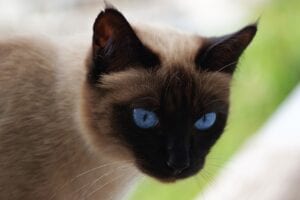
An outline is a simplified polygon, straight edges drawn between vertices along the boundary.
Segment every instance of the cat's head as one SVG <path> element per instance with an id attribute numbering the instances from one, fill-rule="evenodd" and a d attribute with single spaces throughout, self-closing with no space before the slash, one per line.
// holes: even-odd
<path id="1" fill-rule="evenodd" d="M 87 62 L 88 72 L 84 90 L 84 110 L 87 120 L 87 125 L 90 131 L 86 133 L 90 141 L 97 147 L 109 146 L 122 147 L 117 153 L 122 156 L 129 153 L 140 170 L 145 173 L 161 180 L 170 181 L 187 177 L 196 173 L 203 167 L 205 159 L 211 148 L 222 133 L 226 124 L 229 106 L 229 90 L 231 78 L 239 58 L 256 33 L 256 25 L 248 26 L 237 32 L 223 37 L 207 38 L 170 31 L 159 31 L 149 28 L 132 27 L 120 12 L 112 8 L 108 8 L 99 14 L 95 22 L 92 49 Z"/>

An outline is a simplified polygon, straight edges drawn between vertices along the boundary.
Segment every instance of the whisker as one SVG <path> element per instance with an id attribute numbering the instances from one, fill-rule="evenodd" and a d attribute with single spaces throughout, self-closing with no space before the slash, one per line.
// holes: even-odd
<path id="1" fill-rule="evenodd" d="M 198 178 L 201 178 L 203 181 L 203 186 L 206 187 L 204 186 L 209 185 L 209 181 L 205 175 L 202 173 L 204 173 L 203 169 L 201 173 L 199 173 Z"/>
<path id="2" fill-rule="evenodd" d="M 128 174 L 122 174 L 118 176 L 113 179 L 112 179 L 99 187 L 99 188 L 96 189 L 87 195 L 86 198 L 88 198 L 92 196 L 94 194 L 99 191 L 103 188 L 111 183 L 113 183 L 113 182 L 118 180 L 121 179 L 121 178 L 126 176 Z"/>
<path id="3" fill-rule="evenodd" d="M 214 179 L 212 174 L 208 171 L 204 169 L 203 172 L 202 176 L 203 175 L 205 178 L 206 176 L 207 182 L 206 183 L 210 186 L 212 186 L 213 182 L 214 184 Z"/>
<path id="4" fill-rule="evenodd" d="M 89 183 L 85 184 L 78 189 L 76 191 L 71 194 L 71 196 L 72 196 L 79 192 L 91 184 L 92 183 Z M 106 173 L 98 177 L 96 180 L 98 180 L 113 173 L 114 171 L 113 170 L 111 171 Z M 88 192 L 84 192 L 83 195 L 83 197 L 85 193 L 86 193 Z M 88 190 L 90 187 L 87 189 Z"/>
<path id="5" fill-rule="evenodd" d="M 203 192 L 204 186 L 205 188 L 205 183 L 207 183 L 207 181 L 205 181 L 205 179 L 201 176 L 203 175 L 200 175 L 202 179 L 202 181 L 199 176 L 194 176 L 195 179 L 198 184 L 199 190 L 201 189 L 202 192 L 200 194 L 202 200 L 205 200 L 206 198 L 205 196 L 204 198 Z"/>
<path id="6" fill-rule="evenodd" d="M 226 68 L 238 63 L 238 61 L 233 61 L 235 62 L 232 62 L 222 67 L 218 70 L 216 71 L 219 72 L 223 70 L 226 69 Z"/>
<path id="7" fill-rule="evenodd" d="M 67 185 L 72 183 L 79 178 L 90 173 L 102 168 L 114 165 L 119 163 L 133 161 L 131 160 L 125 160 L 121 161 L 118 161 L 110 163 L 108 163 L 92 168 L 77 175 L 73 178 L 72 179 L 65 182 L 62 186 L 57 188 L 55 193 L 52 196 L 51 194 L 50 200 L 51 200 L 57 195 L 59 191 L 63 190 Z"/>
<path id="8" fill-rule="evenodd" d="M 129 162 L 127 161 L 117 161 L 113 163 L 104 164 L 100 166 L 93 168 L 82 173 L 76 176 L 74 179 L 89 173 L 96 170 L 104 167 L 109 166 L 116 164 L 118 164 L 124 162 Z"/>
<path id="9" fill-rule="evenodd" d="M 134 174 L 133 172 L 131 176 L 128 176 L 128 179 L 126 179 L 126 182 L 130 182 L 132 178 L 133 180 L 135 176 L 136 177 L 138 174 L 136 171 Z M 108 198 L 108 200 L 113 200 L 113 195 L 110 195 Z"/>
<path id="10" fill-rule="evenodd" d="M 91 183 L 89 183 L 85 185 L 82 187 L 80 188 L 83 189 L 83 188 L 88 186 L 89 187 L 85 190 L 87 191 L 83 193 L 83 197 L 84 196 L 89 192 L 90 188 L 91 188 L 98 182 L 105 177 L 109 176 L 109 175 L 114 173 L 117 170 L 119 170 L 123 168 L 127 169 L 133 164 L 129 163 L 128 164 L 127 166 L 121 166 L 114 169 L 108 172 L 103 174 L 96 179 Z"/>
<path id="11" fill-rule="evenodd" d="M 203 181 L 199 179 L 199 176 L 197 175 L 192 177 L 194 178 L 196 184 L 197 184 L 199 190 L 202 186 L 204 184 L 202 183 Z"/>

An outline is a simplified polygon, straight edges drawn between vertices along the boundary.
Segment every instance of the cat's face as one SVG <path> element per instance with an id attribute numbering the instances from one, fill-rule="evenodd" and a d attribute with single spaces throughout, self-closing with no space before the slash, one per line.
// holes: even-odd
<path id="1" fill-rule="evenodd" d="M 134 30 L 120 13 L 113 9 L 107 9 L 97 17 L 94 27 L 93 49 L 88 65 L 89 72 L 85 88 L 86 92 L 86 110 L 93 140 L 104 140 L 108 143 L 115 142 L 132 155 L 138 168 L 145 173 L 164 181 L 171 181 L 187 177 L 196 173 L 203 167 L 207 154 L 224 130 L 228 114 L 229 102 L 228 104 L 230 80 L 238 59 L 242 52 L 250 42 L 255 34 L 256 26 L 249 26 L 234 34 L 220 38 L 207 39 L 191 36 L 185 36 L 175 33 L 177 39 L 173 39 L 173 49 L 164 45 L 164 38 L 149 40 L 143 39 L 143 35 Z"/>

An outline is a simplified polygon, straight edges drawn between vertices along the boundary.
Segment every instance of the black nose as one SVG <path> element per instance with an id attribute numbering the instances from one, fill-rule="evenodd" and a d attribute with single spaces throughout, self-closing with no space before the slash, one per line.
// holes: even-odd
<path id="1" fill-rule="evenodd" d="M 186 131 L 174 131 L 174 134 L 170 134 L 167 141 L 167 158 L 166 162 L 167 166 L 171 169 L 174 175 L 176 175 L 180 174 L 186 169 L 190 166 L 190 151 L 189 136 L 184 132 Z"/>
<path id="2" fill-rule="evenodd" d="M 180 157 L 182 158 L 178 157 L 177 157 L 170 155 L 170 156 L 167 162 L 167 165 L 173 170 L 174 174 L 174 175 L 178 175 L 179 174 L 184 170 L 190 166 L 190 162 L 188 157 Z"/>

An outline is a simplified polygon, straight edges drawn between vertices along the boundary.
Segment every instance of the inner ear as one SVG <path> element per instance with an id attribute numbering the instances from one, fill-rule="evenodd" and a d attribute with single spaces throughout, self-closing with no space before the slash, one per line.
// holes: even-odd
<path id="1" fill-rule="evenodd" d="M 198 67 L 202 70 L 213 71 L 218 71 L 232 74 L 234 71 L 238 62 L 240 56 L 250 43 L 254 37 L 256 33 L 257 29 L 256 25 L 251 25 L 244 28 L 239 31 L 232 34 L 221 37 L 207 38 L 203 46 L 196 57 L 196 63 Z"/>
<path id="2" fill-rule="evenodd" d="M 110 45 L 109 42 L 112 41 L 116 41 L 122 39 L 122 37 L 126 37 L 123 39 L 131 39 L 130 42 L 138 42 L 133 39 L 137 39 L 135 34 L 129 23 L 121 13 L 115 9 L 111 8 L 107 8 L 99 14 L 95 21 L 93 31 L 94 31 L 93 40 L 93 46 L 96 48 L 104 48 Z"/>
<path id="3" fill-rule="evenodd" d="M 155 66 L 159 64 L 159 60 L 158 56 L 144 45 L 137 36 L 135 32 L 129 23 L 123 15 L 117 10 L 113 8 L 107 8 L 99 14 L 95 21 L 93 29 L 93 39 L 92 50 L 93 62 L 90 70 L 89 77 L 96 81 L 98 80 L 102 73 L 109 73 L 123 70 L 131 66 L 141 66 L 146 68 Z"/>

